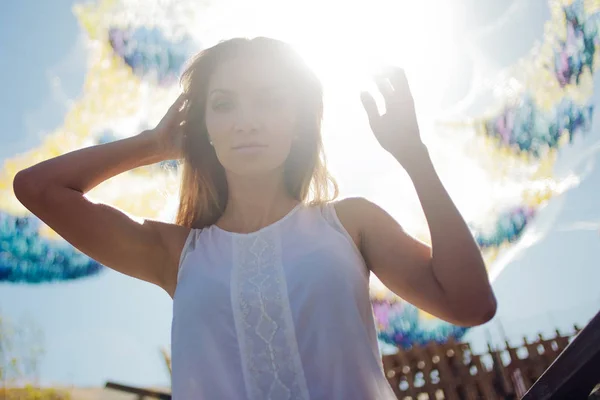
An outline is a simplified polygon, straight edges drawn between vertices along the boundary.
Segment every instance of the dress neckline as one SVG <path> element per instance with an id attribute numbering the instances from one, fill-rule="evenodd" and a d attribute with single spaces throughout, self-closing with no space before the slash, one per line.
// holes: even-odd
<path id="1" fill-rule="evenodd" d="M 299 203 L 280 219 L 255 231 L 246 233 L 235 232 L 224 229 L 215 224 L 212 225 L 212 228 L 222 233 L 232 236 L 240 236 L 247 237 L 257 235 L 263 233 L 276 227 L 280 225 L 287 220 L 293 215 L 302 207 L 303 203 L 299 201 Z"/>

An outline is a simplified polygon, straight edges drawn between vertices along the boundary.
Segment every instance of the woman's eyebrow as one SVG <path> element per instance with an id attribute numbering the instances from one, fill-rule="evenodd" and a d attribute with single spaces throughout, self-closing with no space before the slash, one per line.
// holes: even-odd
<path id="1" fill-rule="evenodd" d="M 211 95 L 217 93 L 231 94 L 235 93 L 232 91 L 227 89 L 217 88 L 215 89 L 214 89 L 208 94 Z"/>

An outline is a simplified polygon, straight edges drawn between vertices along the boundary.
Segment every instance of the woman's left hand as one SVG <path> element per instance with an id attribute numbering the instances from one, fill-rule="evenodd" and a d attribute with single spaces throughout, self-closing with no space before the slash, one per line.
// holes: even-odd
<path id="1" fill-rule="evenodd" d="M 365 91 L 361 95 L 361 99 L 367 114 L 372 131 L 382 147 L 396 158 L 403 167 L 410 168 L 427 156 L 427 150 L 421 139 L 415 111 L 414 102 L 405 73 L 402 69 L 393 67 L 375 77 L 375 81 L 385 101 L 386 112 L 381 116 L 373 97 Z"/>

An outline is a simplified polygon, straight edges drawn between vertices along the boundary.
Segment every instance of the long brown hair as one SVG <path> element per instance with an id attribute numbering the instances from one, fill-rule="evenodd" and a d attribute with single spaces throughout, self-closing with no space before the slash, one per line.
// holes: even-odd
<path id="1" fill-rule="evenodd" d="M 284 181 L 289 194 L 302 203 L 319 204 L 335 199 L 338 194 L 338 186 L 327 170 L 322 142 L 321 129 L 323 110 L 323 88 L 318 78 L 306 65 L 292 47 L 285 43 L 274 39 L 260 37 L 252 39 L 237 38 L 224 41 L 210 48 L 204 50 L 191 59 L 180 81 L 187 99 L 185 113 L 185 139 L 182 178 L 180 192 L 180 203 L 175 223 L 188 227 L 201 228 L 214 224 L 222 214 L 227 203 L 228 189 L 225 171 L 209 141 L 205 118 L 205 110 L 209 80 L 215 70 L 222 62 L 241 55 L 265 57 L 289 70 L 299 97 L 298 138 L 294 143 L 285 164 Z"/>

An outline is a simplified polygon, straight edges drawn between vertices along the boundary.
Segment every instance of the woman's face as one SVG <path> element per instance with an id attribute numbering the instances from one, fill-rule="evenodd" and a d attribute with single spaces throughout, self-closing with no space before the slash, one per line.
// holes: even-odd
<path id="1" fill-rule="evenodd" d="M 274 62 L 257 58 L 244 58 L 240 57 L 223 63 L 217 68 L 209 82 L 205 114 L 207 130 L 219 160 L 226 171 L 239 175 L 253 175 L 267 173 L 282 167 L 288 156 L 296 135 L 297 111 L 295 99 L 290 80 Z"/>

